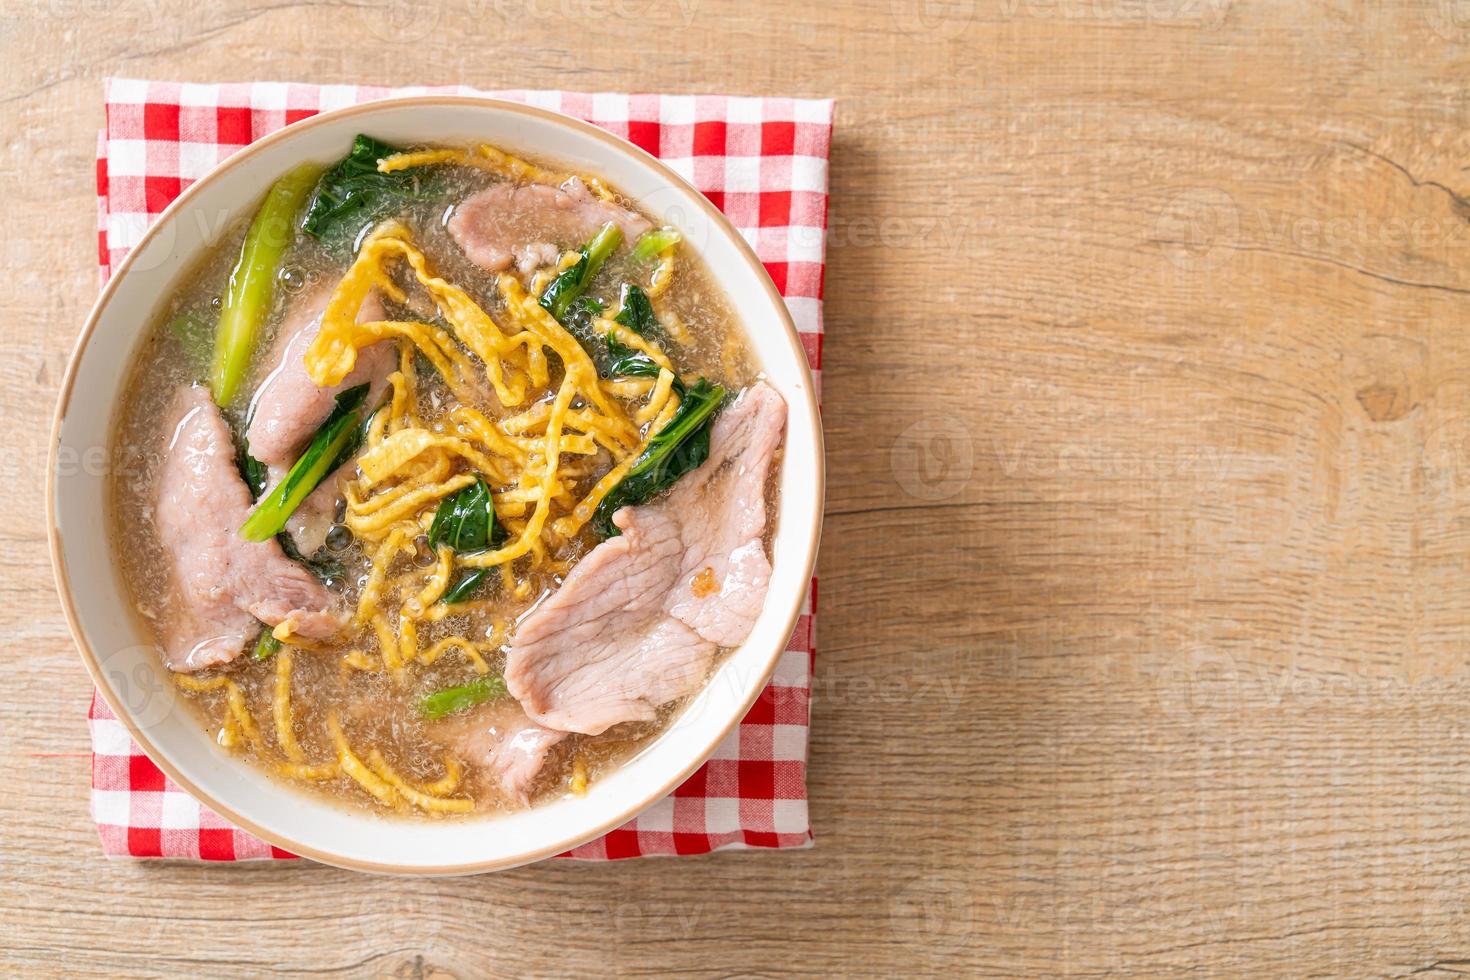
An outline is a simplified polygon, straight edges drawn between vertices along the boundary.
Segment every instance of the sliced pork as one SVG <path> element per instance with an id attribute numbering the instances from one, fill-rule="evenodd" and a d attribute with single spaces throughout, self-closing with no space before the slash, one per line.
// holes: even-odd
<path id="1" fill-rule="evenodd" d="M 520 625 L 509 653 L 505 673 L 510 692 L 522 702 L 529 716 L 543 726 L 595 735 L 622 721 L 652 719 L 658 706 L 697 688 L 718 649 L 664 609 L 682 570 L 678 524 L 657 511 L 638 516 L 635 508 L 623 508 L 613 518 L 624 533 L 600 545 L 582 559 L 559 589 Z"/>
<path id="2" fill-rule="evenodd" d="M 629 242 L 651 229 L 651 223 L 639 214 L 593 196 L 580 179 L 571 178 L 559 188 L 540 184 L 497 183 L 458 204 L 447 225 L 451 235 L 470 261 L 489 272 L 500 272 L 514 263 L 523 274 L 556 261 L 561 249 L 581 246 L 609 221 L 616 223 Z"/>
<path id="3" fill-rule="evenodd" d="M 784 400 L 771 386 L 759 381 L 718 417 L 712 429 L 710 456 L 703 465 L 677 482 L 662 507 L 663 515 L 677 520 L 683 552 L 681 586 L 669 595 L 668 611 L 705 639 L 723 647 L 735 647 L 747 638 L 764 604 L 772 570 L 762 540 L 767 522 L 766 485 L 771 462 L 783 436 L 786 411 Z M 629 522 L 644 522 L 643 508 L 635 508 Z"/>
<path id="4" fill-rule="evenodd" d="M 599 544 L 572 569 L 562 586 L 520 623 L 508 653 L 505 675 L 509 691 L 520 701 L 530 719 L 546 728 L 595 735 L 620 722 L 652 720 L 659 706 L 693 692 L 702 683 L 719 648 L 737 645 L 749 635 L 766 596 L 771 571 L 762 540 L 766 523 L 765 484 L 784 429 L 786 406 L 778 392 L 759 381 L 722 412 L 712 428 L 710 457 L 700 468 L 682 478 L 666 496 L 649 504 L 619 509 L 612 518 L 623 534 Z"/>
<path id="5" fill-rule="evenodd" d="M 385 390 L 388 377 L 397 363 L 396 345 L 388 340 L 360 350 L 354 367 L 339 385 L 321 389 L 308 376 L 304 356 L 321 327 L 322 316 L 332 291 L 328 286 L 298 297 L 278 331 L 271 371 L 257 389 L 250 408 L 247 437 L 250 454 L 265 465 L 290 468 L 334 406 L 335 397 L 342 391 L 366 382 L 371 385 L 366 403 L 374 406 Z M 376 292 L 369 294 L 358 314 L 358 323 L 384 319 L 387 315 Z"/>
<path id="6" fill-rule="evenodd" d="M 155 518 L 160 544 L 173 563 L 172 574 L 180 607 L 179 626 L 166 637 L 165 663 L 175 671 L 193 671 L 234 659 L 264 623 L 272 628 L 286 621 L 294 632 L 313 639 L 330 640 L 345 624 L 332 595 L 308 570 L 287 558 L 277 541 L 247 542 L 236 533 L 252 508 L 251 496 L 236 467 L 234 446 L 227 426 L 205 388 L 183 387 L 174 402 L 172 436 L 162 464 Z"/>
<path id="7" fill-rule="evenodd" d="M 448 741 L 458 755 L 480 768 L 507 799 L 524 804 L 529 803 L 530 793 L 552 749 L 567 736 L 565 732 L 546 729 L 531 721 L 516 701 L 502 698 L 476 708 L 462 717 L 439 723 L 435 732 Z"/>

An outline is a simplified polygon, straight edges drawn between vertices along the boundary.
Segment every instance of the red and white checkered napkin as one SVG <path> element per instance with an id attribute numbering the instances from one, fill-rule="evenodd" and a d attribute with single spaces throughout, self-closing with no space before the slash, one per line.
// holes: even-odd
<path id="1" fill-rule="evenodd" d="M 555 110 L 589 121 L 654 153 L 710 199 L 752 244 L 785 299 L 802 336 L 814 376 L 820 379 L 822 283 L 832 102 L 825 100 L 530 91 L 484 93 Z M 285 125 L 329 109 L 392 97 L 440 92 L 479 94 L 461 87 L 399 89 L 266 83 L 210 85 L 111 79 L 106 86 L 106 125 L 98 150 L 99 256 L 104 279 L 148 226 L 181 191 L 237 149 Z M 597 860 L 668 854 L 696 854 L 727 848 L 810 846 L 805 780 L 816 592 L 814 579 L 807 605 L 768 688 L 711 759 L 673 793 L 621 828 L 562 856 Z M 108 856 L 188 858 L 205 860 L 288 859 L 294 856 L 233 827 L 171 782 L 140 750 L 103 700 L 95 694 L 89 715 L 93 749 L 92 811 Z"/>

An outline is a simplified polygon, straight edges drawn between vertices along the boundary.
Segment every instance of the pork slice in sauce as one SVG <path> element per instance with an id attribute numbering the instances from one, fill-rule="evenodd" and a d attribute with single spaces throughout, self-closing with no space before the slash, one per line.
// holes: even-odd
<path id="1" fill-rule="evenodd" d="M 613 518 L 624 533 L 597 546 L 575 566 L 561 587 L 519 625 L 504 670 L 508 687 L 534 721 L 551 728 L 595 735 L 623 721 L 653 719 L 658 706 L 695 689 L 706 673 L 718 648 L 666 613 L 664 606 L 678 579 L 682 546 L 677 523 L 657 510 L 640 516 L 634 508 L 623 508 Z"/>
<path id="2" fill-rule="evenodd" d="M 192 671 L 232 660 L 259 629 L 259 622 L 274 627 L 286 621 L 302 636 L 325 640 L 334 637 L 346 623 L 329 591 L 306 569 L 287 558 L 277 541 L 247 542 L 236 533 L 253 507 L 249 491 L 237 470 L 233 443 L 227 426 L 205 388 L 183 387 L 175 400 L 171 441 L 164 452 L 155 520 L 160 545 L 173 563 L 172 576 L 180 606 L 179 625 L 166 636 L 165 663 L 175 671 Z"/>
<path id="3" fill-rule="evenodd" d="M 639 214 L 593 196 L 582 181 L 574 177 L 558 188 L 540 184 L 497 183 L 467 198 L 456 207 L 446 227 L 469 261 L 489 272 L 500 272 L 514 263 L 523 274 L 556 261 L 561 249 L 581 246 L 609 221 L 618 224 L 626 241 L 632 241 L 650 229 L 652 224 Z"/>
<path id="4" fill-rule="evenodd" d="M 278 331 L 271 370 L 258 387 L 252 401 L 246 435 L 251 456 L 269 466 L 290 467 L 334 408 L 335 397 L 342 391 L 366 382 L 371 385 L 365 405 L 376 405 L 397 362 L 396 347 L 390 340 L 378 343 L 359 351 L 353 370 L 336 386 L 320 388 L 310 379 L 305 366 L 305 353 L 320 330 L 323 313 L 332 291 L 328 286 L 298 297 Z M 358 313 L 358 323 L 383 319 L 387 316 L 377 292 L 370 293 Z"/>
<path id="5" fill-rule="evenodd" d="M 528 805 L 531 791 L 552 749 L 566 737 L 566 733 L 541 727 L 530 720 L 517 702 L 509 699 L 501 699 L 477 707 L 462 717 L 440 723 L 436 733 L 451 745 L 456 754 L 475 765 L 508 800 Z"/>
<path id="6" fill-rule="evenodd" d="M 759 614 L 769 585 L 770 569 L 762 539 L 766 524 L 765 483 L 785 425 L 786 406 L 778 392 L 759 381 L 722 412 L 712 428 L 709 460 L 677 483 L 667 496 L 646 505 L 621 508 L 612 518 L 623 534 L 599 544 L 572 569 L 561 587 L 520 623 L 508 652 L 505 673 L 508 688 L 533 721 L 548 728 L 595 735 L 620 722 L 653 720 L 659 706 L 694 692 L 702 683 L 719 648 L 743 643 Z"/>
<path id="7" fill-rule="evenodd" d="M 747 638 L 763 606 L 772 570 L 762 541 L 767 521 L 766 485 L 771 463 L 783 436 L 787 408 L 781 396 L 765 382 L 756 382 L 722 413 L 712 426 L 710 456 L 703 465 L 677 482 L 661 505 L 666 513 L 677 515 L 684 552 L 679 586 L 670 596 L 667 610 L 705 639 L 723 647 L 735 647 Z"/>

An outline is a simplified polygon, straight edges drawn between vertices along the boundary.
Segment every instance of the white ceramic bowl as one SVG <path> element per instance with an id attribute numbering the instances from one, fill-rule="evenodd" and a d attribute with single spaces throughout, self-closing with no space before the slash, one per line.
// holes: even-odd
<path id="1" fill-rule="evenodd" d="M 588 124 L 547 111 L 495 100 L 444 96 L 377 102 L 328 113 L 292 125 L 231 156 L 170 206 L 116 271 L 88 318 L 68 367 L 54 423 L 47 499 L 52 558 L 60 596 L 77 646 L 99 690 L 145 751 L 170 777 L 231 822 L 283 848 L 323 862 L 355 869 L 404 874 L 463 874 L 508 868 L 553 855 L 617 827 L 669 792 L 706 759 L 759 695 L 793 630 L 814 565 L 822 513 L 823 467 L 821 432 L 812 381 L 792 319 L 752 250 L 706 199 L 648 154 Z M 153 639 L 136 616 L 110 554 L 104 514 L 111 427 L 135 349 L 185 275 L 223 227 L 251 212 L 275 178 L 306 159 L 324 163 L 340 158 L 360 131 L 397 144 L 485 142 L 601 176 L 685 235 L 733 302 L 765 373 L 790 406 L 773 549 L 774 571 L 766 606 L 747 642 L 733 653 L 667 732 L 619 770 L 594 783 L 584 798 L 563 798 L 527 811 L 469 821 L 402 821 L 340 808 L 275 781 L 216 746 L 165 675 Z"/>

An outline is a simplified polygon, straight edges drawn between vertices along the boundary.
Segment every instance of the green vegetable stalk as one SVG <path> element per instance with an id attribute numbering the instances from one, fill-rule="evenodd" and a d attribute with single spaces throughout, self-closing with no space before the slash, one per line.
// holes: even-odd
<path id="1" fill-rule="evenodd" d="M 217 404 L 224 407 L 233 401 L 251 361 L 259 332 L 273 305 L 279 264 L 284 253 L 293 241 L 296 217 L 321 172 L 316 164 L 303 164 L 277 180 L 251 222 L 238 259 L 231 272 L 221 315 L 216 329 L 214 353 L 210 374 L 210 387 Z"/>
<path id="2" fill-rule="evenodd" d="M 282 641 L 275 638 L 271 630 L 267 627 L 261 633 L 250 657 L 256 661 L 263 661 L 269 659 L 277 653 L 282 647 Z"/>
<path id="3" fill-rule="evenodd" d="M 666 227 L 651 230 L 640 237 L 634 248 L 633 255 L 634 260 L 640 262 L 647 262 L 655 256 L 681 241 L 682 236 L 677 230 Z"/>
<path id="4" fill-rule="evenodd" d="M 699 466 L 708 458 L 712 420 L 725 395 L 724 389 L 702 378 L 686 391 L 678 409 L 667 425 L 655 435 L 624 478 L 600 502 L 593 516 L 593 526 L 606 538 L 620 533 L 611 520 L 613 514 L 620 508 L 644 503 L 671 486 L 681 477 Z"/>
<path id="5" fill-rule="evenodd" d="M 486 674 L 464 685 L 439 690 L 422 696 L 417 703 L 420 716 L 428 720 L 438 720 L 450 714 L 505 695 L 507 686 L 501 675 Z"/>
<path id="6" fill-rule="evenodd" d="M 591 283 L 603 264 L 617 249 L 622 241 L 622 231 L 614 222 L 608 222 L 599 231 L 581 250 L 581 256 L 575 264 L 558 275 L 546 288 L 539 300 L 541 306 L 546 309 L 559 321 L 565 317 L 571 305 Z"/>
<path id="7" fill-rule="evenodd" d="M 357 450 L 363 437 L 359 407 L 365 398 L 369 387 L 365 382 L 340 393 L 332 412 L 317 431 L 308 447 L 277 487 L 259 501 L 238 531 L 248 541 L 263 541 L 281 532 L 292 513 L 321 482 Z"/>

